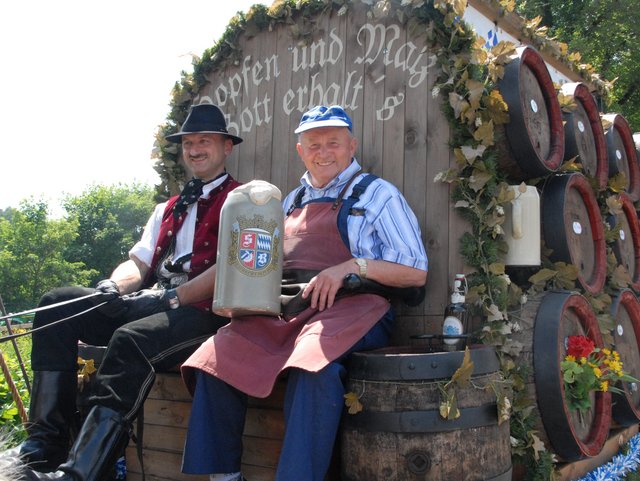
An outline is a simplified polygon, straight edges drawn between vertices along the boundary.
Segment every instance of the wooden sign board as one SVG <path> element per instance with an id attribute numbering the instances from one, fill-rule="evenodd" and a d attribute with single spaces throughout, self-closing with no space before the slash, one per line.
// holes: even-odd
<path id="1" fill-rule="evenodd" d="M 462 260 L 458 254 L 458 240 L 464 228 L 462 221 L 452 208 L 448 186 L 433 181 L 436 174 L 447 169 L 453 160 L 448 145 L 449 125 L 441 110 L 442 98 L 431 94 L 439 72 L 437 50 L 426 43 L 425 35 L 413 36 L 406 27 L 390 16 L 376 19 L 367 14 L 369 7 L 358 1 L 343 16 L 334 11 L 315 17 L 303 41 L 293 37 L 290 26 L 282 24 L 253 36 L 240 36 L 240 59 L 232 65 L 210 72 L 207 77 L 208 83 L 199 91 L 193 103 L 214 102 L 226 113 L 229 131 L 243 138 L 244 142 L 235 148 L 227 169 L 240 181 L 263 179 L 275 184 L 286 194 L 298 185 L 305 168 L 294 149 L 297 139 L 293 132 L 304 112 L 316 104 L 341 104 L 353 119 L 355 136 L 360 140 L 356 156 L 365 170 L 387 179 L 403 192 L 418 218 L 429 257 L 429 275 L 426 300 L 419 308 L 400 310 L 396 341 L 405 343 L 411 334 L 439 332 L 453 274 L 462 270 Z"/>

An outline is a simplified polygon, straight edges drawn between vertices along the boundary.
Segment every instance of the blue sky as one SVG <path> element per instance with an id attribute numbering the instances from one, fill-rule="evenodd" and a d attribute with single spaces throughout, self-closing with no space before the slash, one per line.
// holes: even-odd
<path id="1" fill-rule="evenodd" d="M 255 3 L 271 4 L 270 0 L 234 0 L 225 2 L 218 0 L 113 0 L 106 2 L 79 0 L 25 0 L 4 2 L 0 7 L 0 89 L 1 100 L 0 131 L 4 137 L 0 158 L 0 208 L 17 207 L 20 200 L 32 197 L 45 199 L 54 205 L 63 194 L 78 194 L 93 184 L 112 184 L 136 181 L 153 183 L 158 181 L 151 156 L 155 128 L 164 121 L 169 110 L 170 93 L 182 70 L 191 71 L 191 53 L 199 55 L 218 40 L 235 12 L 248 10 Z"/>

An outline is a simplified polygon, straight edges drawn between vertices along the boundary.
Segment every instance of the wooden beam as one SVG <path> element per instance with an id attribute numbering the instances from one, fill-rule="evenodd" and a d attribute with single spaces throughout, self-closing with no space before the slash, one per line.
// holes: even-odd
<path id="1" fill-rule="evenodd" d="M 609 462 L 614 456 L 618 454 L 622 446 L 628 442 L 634 435 L 638 433 L 638 424 L 625 428 L 620 428 L 612 431 L 602 450 L 597 456 L 572 463 L 560 464 L 558 466 L 560 474 L 558 481 L 569 481 L 576 480 L 580 478 L 596 468 Z"/>

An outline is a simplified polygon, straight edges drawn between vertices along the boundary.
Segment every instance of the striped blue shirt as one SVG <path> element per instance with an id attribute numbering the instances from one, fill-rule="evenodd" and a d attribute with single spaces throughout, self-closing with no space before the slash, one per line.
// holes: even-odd
<path id="1" fill-rule="evenodd" d="M 364 210 L 364 215 L 348 215 L 347 227 L 351 253 L 355 257 L 389 261 L 427 271 L 428 261 L 417 218 L 398 189 L 388 181 L 378 178 L 367 188 L 353 207 Z M 342 189 L 349 180 L 361 167 L 354 157 L 350 165 L 328 184 L 323 188 L 319 189 L 312 186 L 308 171 L 301 178 L 302 186 L 289 193 L 283 202 L 284 211 L 288 212 L 300 188 L 305 188 L 302 204 L 325 198 L 337 198 Z M 349 197 L 354 186 L 367 174 L 362 172 L 345 192 L 344 198 Z"/>

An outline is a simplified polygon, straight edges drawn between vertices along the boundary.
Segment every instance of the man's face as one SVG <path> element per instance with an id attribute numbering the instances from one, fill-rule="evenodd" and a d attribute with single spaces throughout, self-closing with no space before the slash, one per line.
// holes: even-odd
<path id="1" fill-rule="evenodd" d="M 223 135 L 217 134 L 195 133 L 193 134 L 187 134 L 182 136 L 182 145 L 183 157 L 186 164 L 193 172 L 196 177 L 206 181 L 213 179 L 224 171 L 226 157 L 231 153 L 233 146 L 232 141 Z"/>
<path id="2" fill-rule="evenodd" d="M 350 133 L 347 127 L 319 127 L 301 133 L 296 147 L 299 154 L 311 176 L 314 187 L 321 188 L 326 185 L 341 172 L 348 167 L 355 153 L 357 146 L 357 141 Z"/>

